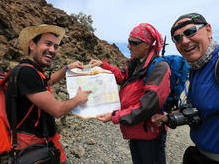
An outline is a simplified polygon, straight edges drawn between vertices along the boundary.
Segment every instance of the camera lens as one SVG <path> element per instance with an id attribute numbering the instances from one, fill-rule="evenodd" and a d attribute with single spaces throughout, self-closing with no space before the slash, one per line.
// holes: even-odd
<path id="1" fill-rule="evenodd" d="M 173 117 L 175 121 L 177 126 L 186 124 L 187 122 L 187 118 L 180 112 L 178 113 L 173 114 Z"/>

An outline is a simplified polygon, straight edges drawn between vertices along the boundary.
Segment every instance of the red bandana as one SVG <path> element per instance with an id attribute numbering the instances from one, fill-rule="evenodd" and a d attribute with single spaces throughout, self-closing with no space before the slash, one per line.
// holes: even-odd
<path id="1" fill-rule="evenodd" d="M 151 45 L 153 45 L 154 41 L 156 41 L 155 45 L 154 46 L 154 47 L 157 52 L 158 55 L 163 45 L 163 39 L 160 33 L 151 25 L 147 23 L 142 23 L 137 26 L 131 31 L 130 36 L 134 37 L 135 38 L 139 39 Z"/>

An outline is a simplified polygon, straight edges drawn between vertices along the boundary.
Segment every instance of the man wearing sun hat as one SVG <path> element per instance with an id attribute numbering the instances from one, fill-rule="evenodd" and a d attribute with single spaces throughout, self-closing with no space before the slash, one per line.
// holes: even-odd
<path id="1" fill-rule="evenodd" d="M 165 145 L 165 130 L 153 127 L 150 118 L 156 113 L 161 113 L 161 109 L 170 92 L 170 68 L 166 62 L 161 62 L 157 64 L 150 74 L 146 76 L 146 72 L 149 65 L 155 58 L 159 56 L 159 53 L 163 45 L 163 40 L 159 32 L 151 25 L 147 23 L 142 23 L 135 27 L 134 27 L 130 34 L 128 41 L 128 47 L 132 56 L 123 70 L 110 65 L 107 61 L 91 60 L 90 64 L 94 66 L 98 65 L 113 72 L 117 81 L 120 86 L 120 96 L 121 108 L 111 113 L 108 113 L 97 116 L 100 121 L 106 122 L 111 121 L 115 124 L 120 124 L 120 128 L 124 139 L 129 139 L 131 153 L 133 164 L 166 164 L 164 147 Z"/>
<path id="2" fill-rule="evenodd" d="M 195 145 L 187 148 L 184 155 L 183 162 L 185 164 L 195 163 L 200 164 L 219 164 L 219 100 L 219 45 L 213 40 L 212 35 L 212 30 L 211 26 L 201 14 L 195 13 L 190 13 L 181 16 L 176 20 L 171 29 L 171 33 L 172 39 L 176 47 L 182 56 L 187 60 L 191 67 L 190 78 L 190 84 L 188 96 L 188 103 L 191 103 L 193 107 L 197 109 L 200 113 L 201 124 L 199 127 L 190 129 L 190 136 Z M 161 120 L 170 124 L 172 120 L 172 114 L 168 116 L 161 116 Z"/>
<path id="3" fill-rule="evenodd" d="M 65 155 L 59 142 L 59 135 L 56 134 L 55 118 L 59 118 L 73 109 L 72 108 L 87 101 L 88 95 L 91 91 L 83 91 L 79 88 L 76 96 L 69 100 L 63 101 L 57 101 L 51 93 L 49 86 L 57 82 L 63 78 L 67 69 L 71 69 L 76 67 L 80 68 L 84 67 L 81 62 L 77 61 L 64 67 L 51 75 L 48 79 L 43 73 L 43 69 L 51 64 L 56 55 L 59 44 L 65 34 L 65 30 L 63 28 L 53 25 L 48 25 L 44 24 L 42 25 L 32 26 L 24 28 L 20 33 L 18 40 L 20 46 L 24 53 L 28 55 L 28 57 L 20 62 L 21 68 L 19 72 L 17 84 L 18 88 L 17 108 L 16 111 L 18 127 L 17 130 L 17 144 L 16 148 L 18 151 L 27 146 L 33 144 L 49 142 L 61 151 L 60 159 L 61 163 L 65 163 L 66 161 Z M 7 111 L 10 124 L 12 124 L 13 120 L 10 114 L 10 84 L 7 90 L 6 103 Z M 44 129 L 47 129 L 46 135 Z"/>

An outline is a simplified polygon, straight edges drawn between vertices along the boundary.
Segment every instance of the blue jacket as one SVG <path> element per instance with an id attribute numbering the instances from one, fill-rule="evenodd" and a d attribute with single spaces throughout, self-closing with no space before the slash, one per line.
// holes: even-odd
<path id="1" fill-rule="evenodd" d="M 191 73 L 190 89 L 189 93 L 190 101 L 194 107 L 198 108 L 201 114 L 201 118 L 203 121 L 201 125 L 198 129 L 191 129 L 190 134 L 191 138 L 198 148 L 199 148 L 205 151 L 213 153 L 219 153 L 219 115 L 216 116 L 212 118 L 205 120 L 204 119 L 208 116 L 214 113 L 218 113 L 219 111 L 219 85 L 216 80 L 214 72 L 215 68 L 215 64 L 218 58 L 219 48 L 219 44 L 214 51 L 211 59 L 205 66 L 200 69 L 195 71 L 193 69 Z"/>

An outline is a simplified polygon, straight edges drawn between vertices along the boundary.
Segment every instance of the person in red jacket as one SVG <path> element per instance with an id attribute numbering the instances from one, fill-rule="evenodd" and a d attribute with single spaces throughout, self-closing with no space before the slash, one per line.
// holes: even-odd
<path id="1" fill-rule="evenodd" d="M 109 64 L 106 60 L 102 61 L 94 59 L 90 61 L 91 66 L 100 66 L 104 69 L 112 71 L 115 76 L 117 82 L 120 86 L 120 93 L 119 91 L 121 105 L 121 109 L 109 113 L 98 115 L 97 119 L 103 122 L 111 121 L 115 124 L 120 124 L 120 128 L 124 139 L 130 139 L 130 147 L 133 164 L 152 164 L 165 163 L 165 154 L 164 150 L 165 142 L 163 138 L 166 134 L 161 132 L 159 128 L 153 127 L 150 118 L 157 113 L 161 113 L 161 109 L 170 92 L 170 69 L 167 63 L 162 61 L 157 64 L 150 73 L 150 74 L 146 76 L 147 68 L 159 54 L 160 51 L 163 45 L 163 40 L 159 32 L 151 25 L 147 23 L 141 23 L 131 31 L 128 41 L 128 46 L 131 56 L 124 69 L 120 69 Z"/>

